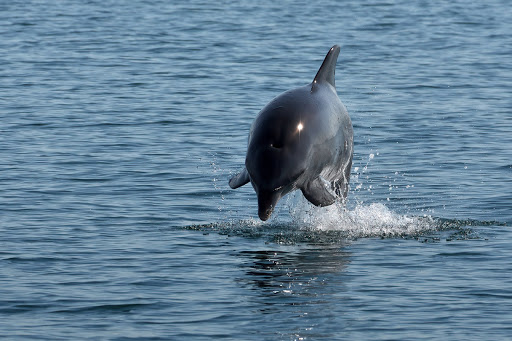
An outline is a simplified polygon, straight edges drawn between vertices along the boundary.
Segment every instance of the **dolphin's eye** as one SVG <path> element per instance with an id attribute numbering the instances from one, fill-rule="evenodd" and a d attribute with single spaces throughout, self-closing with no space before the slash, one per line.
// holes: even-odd
<path id="1" fill-rule="evenodd" d="M 274 142 L 276 143 L 272 143 L 269 145 L 273 148 L 279 149 L 283 147 L 283 144 L 279 142 Z"/>

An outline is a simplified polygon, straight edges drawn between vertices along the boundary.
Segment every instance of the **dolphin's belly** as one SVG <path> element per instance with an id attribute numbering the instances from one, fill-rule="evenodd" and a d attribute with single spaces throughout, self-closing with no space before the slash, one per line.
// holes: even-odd
<path id="1" fill-rule="evenodd" d="M 351 167 L 351 163 L 353 154 L 353 130 L 351 121 L 344 106 L 340 103 L 341 106 L 334 112 L 329 113 L 331 117 L 329 118 L 330 125 L 327 129 L 335 131 L 333 135 L 326 139 L 323 144 L 318 145 L 318 153 L 323 156 L 322 160 L 313 158 L 313 162 L 318 163 L 321 167 L 319 175 L 330 182 L 342 180 L 348 182 L 347 175 L 350 176 L 350 169 L 347 173 L 347 167 Z"/>

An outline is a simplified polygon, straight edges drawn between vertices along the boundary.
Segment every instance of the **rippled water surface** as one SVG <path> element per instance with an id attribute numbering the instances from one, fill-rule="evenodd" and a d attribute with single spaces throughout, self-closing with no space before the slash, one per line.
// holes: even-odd
<path id="1" fill-rule="evenodd" d="M 512 334 L 512 74 L 512 12 L 508 1 L 363 1 L 277 2 L 121 1 L 13 1 L 0 3 L 0 324 L 0 335 L 9 340 L 210 340 L 216 338 L 239 340 L 432 340 L 507 340 Z M 250 185 L 231 191 L 226 182 L 244 163 L 248 129 L 257 112 L 278 93 L 310 83 L 329 48 L 338 43 L 341 47 L 336 76 L 337 92 L 348 109 L 354 125 L 355 152 L 348 206 L 319 208 L 309 205 L 298 191 L 284 198 L 270 222 L 258 221 L 256 197 Z"/>

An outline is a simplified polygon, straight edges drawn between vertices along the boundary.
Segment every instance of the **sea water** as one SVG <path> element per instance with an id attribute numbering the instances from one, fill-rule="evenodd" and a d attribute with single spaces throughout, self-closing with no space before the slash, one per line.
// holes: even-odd
<path id="1" fill-rule="evenodd" d="M 332 340 L 508 340 L 512 334 L 512 68 L 512 12 L 508 1 L 404 1 L 398 0 L 289 2 L 122 1 L 12 1 L 0 3 L 0 328 L 0 336 L 7 340 Z M 311 82 L 329 48 L 336 43 L 342 47 L 335 75 L 338 94 L 348 109 L 354 125 L 355 149 L 348 205 L 313 208 L 298 191 L 283 198 L 269 222 L 258 221 L 256 196 L 250 185 L 232 191 L 226 181 L 243 166 L 250 124 L 260 109 L 279 93 Z"/>

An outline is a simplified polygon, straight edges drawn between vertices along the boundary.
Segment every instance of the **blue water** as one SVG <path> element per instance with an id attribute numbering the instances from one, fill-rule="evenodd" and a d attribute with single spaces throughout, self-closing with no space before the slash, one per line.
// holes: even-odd
<path id="1" fill-rule="evenodd" d="M 508 0 L 470 1 L 414 1 L 396 0 L 291 2 L 111 1 L 3 1 L 0 5 L 0 335 L 7 340 L 291 340 L 508 340 L 512 334 L 512 137 L 512 11 Z M 342 46 L 336 74 L 337 92 L 353 118 L 355 150 L 348 207 L 314 208 L 297 193 L 284 198 L 269 223 L 257 220 L 257 199 L 250 186 L 230 191 L 226 181 L 243 165 L 249 127 L 257 112 L 279 92 L 310 83 L 329 48 L 336 43 Z"/>

